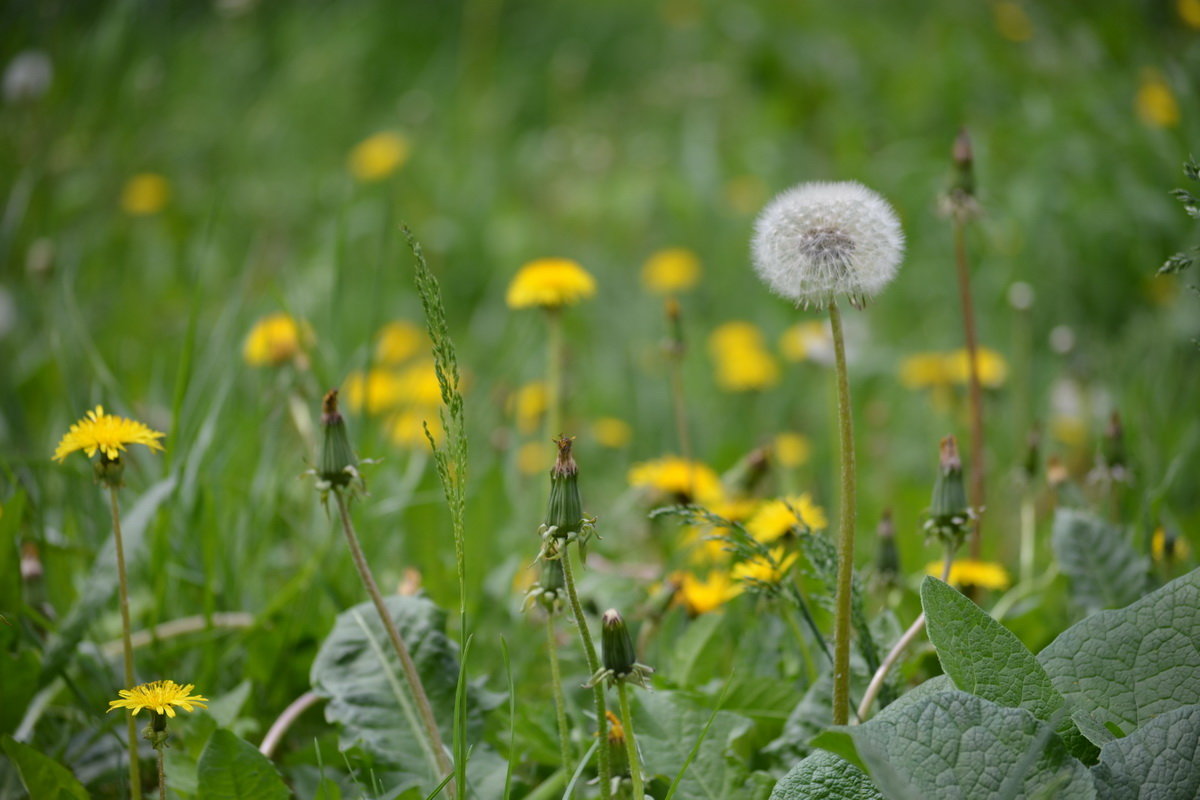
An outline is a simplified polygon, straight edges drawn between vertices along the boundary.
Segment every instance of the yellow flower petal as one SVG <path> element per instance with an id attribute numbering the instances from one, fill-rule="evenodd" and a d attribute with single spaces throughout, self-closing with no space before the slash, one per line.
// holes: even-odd
<path id="1" fill-rule="evenodd" d="M 508 288 L 506 298 L 507 306 L 515 309 L 531 307 L 556 308 L 572 305 L 595 294 L 596 288 L 595 280 L 583 267 L 573 260 L 560 258 L 545 258 L 526 263 L 515 275 Z"/>
<path id="2" fill-rule="evenodd" d="M 104 413 L 103 406 L 97 406 L 94 410 L 87 412 L 84 419 L 72 425 L 58 444 L 53 459 L 61 462 L 72 452 L 83 450 L 90 459 L 98 450 L 111 460 L 116 460 L 128 444 L 142 444 L 153 450 L 162 450 L 164 446 L 157 440 L 164 437 L 163 433 L 154 431 L 140 422 Z"/>

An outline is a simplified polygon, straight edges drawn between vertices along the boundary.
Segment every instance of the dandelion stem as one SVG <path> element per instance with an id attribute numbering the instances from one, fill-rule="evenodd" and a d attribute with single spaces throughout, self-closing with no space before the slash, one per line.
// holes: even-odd
<path id="1" fill-rule="evenodd" d="M 547 369 L 546 382 L 547 404 L 546 418 L 547 438 L 552 439 L 560 435 L 562 422 L 563 383 L 564 344 L 562 315 L 559 309 L 551 308 L 546 311 L 548 329 L 547 346 Z"/>
<path id="2" fill-rule="evenodd" d="M 851 600 L 856 514 L 856 483 L 853 423 L 841 316 L 836 301 L 832 300 L 828 307 L 836 361 L 841 465 L 841 497 L 834 642 L 835 651 L 832 720 L 835 725 L 847 724 L 849 713 Z"/>
<path id="3" fill-rule="evenodd" d="M 978 559 L 981 551 L 981 522 L 985 501 L 984 429 L 983 424 L 982 392 L 979 371 L 977 333 L 970 288 L 965 236 L 966 219 L 956 214 L 954 224 L 954 242 L 957 272 L 969 370 L 969 394 L 971 431 L 970 470 L 971 505 L 976 510 L 970 542 L 970 553 L 972 558 Z"/>
<path id="4" fill-rule="evenodd" d="M 670 385 L 677 437 L 681 456 L 688 465 L 688 482 L 689 496 L 695 497 L 695 490 L 694 465 L 692 461 L 692 449 L 687 419 L 686 402 L 683 377 L 682 356 L 673 357 L 670 369 Z"/>
<path id="5" fill-rule="evenodd" d="M 546 625 L 547 643 L 551 673 L 552 686 L 560 743 L 560 747 L 563 769 L 571 772 L 571 762 L 568 725 L 565 704 L 565 697 L 562 685 L 561 673 L 557 651 L 557 645 L 553 613 L 547 613 Z"/>
<path id="6" fill-rule="evenodd" d="M 573 612 L 582 642 L 590 674 L 595 675 L 600 669 L 600 664 L 577 593 L 569 546 L 563 550 L 561 557 L 564 575 L 564 580 Z M 601 745 L 598 749 L 598 768 L 600 781 L 601 797 L 607 800 L 611 797 L 611 766 L 608 748 L 603 745 L 607 740 L 606 703 L 602 681 L 597 681 L 593 687 L 593 693 L 597 722 L 597 737 Z"/>
<path id="7" fill-rule="evenodd" d="M 400 635 L 388 610 L 367 563 L 351 520 L 346 500 L 341 490 L 335 488 L 333 492 L 337 502 L 341 523 L 355 564 L 363 583 L 375 606 L 385 629 L 399 657 L 407 682 L 415 700 L 428 742 L 433 753 L 437 772 L 443 775 L 452 772 L 453 766 L 446 752 L 429 700 L 408 649 Z M 449 796 L 454 797 L 454 786 L 449 785 Z"/>
<path id="8" fill-rule="evenodd" d="M 167 800 L 166 788 L 165 765 L 165 760 L 163 747 L 156 747 L 157 753 L 157 764 L 160 800 Z"/>
<path id="9" fill-rule="evenodd" d="M 880 691 L 888 674 L 908 646 L 924 631 L 926 618 L 923 611 L 905 632 L 885 658 L 873 676 L 860 704 L 857 715 L 860 721 L 865 719 L 871 705 Z M 948 580 L 954 556 L 954 548 L 947 546 L 941 577 L 944 582 Z"/>
<path id="10" fill-rule="evenodd" d="M 619 681 L 617 687 L 630 771 L 633 784 L 632 800 L 643 800 L 645 795 L 642 772 L 633 725 L 633 720 L 629 703 L 626 681 Z"/>
<path id="11" fill-rule="evenodd" d="M 1036 544 L 1036 513 L 1032 487 L 1028 481 L 1023 488 L 1020 509 L 1020 580 L 1023 584 L 1032 581 L 1034 577 L 1034 552 Z"/>
<path id="12" fill-rule="evenodd" d="M 119 588 L 119 604 L 122 622 L 123 661 L 125 686 L 132 689 L 135 685 L 132 636 L 128 596 L 128 584 L 122 534 L 121 530 L 117 489 L 110 485 L 109 490 Z M 138 739 L 137 726 L 132 714 L 127 714 L 127 729 L 130 752 L 129 774 L 132 800 L 141 800 L 142 790 L 138 752 Z"/>

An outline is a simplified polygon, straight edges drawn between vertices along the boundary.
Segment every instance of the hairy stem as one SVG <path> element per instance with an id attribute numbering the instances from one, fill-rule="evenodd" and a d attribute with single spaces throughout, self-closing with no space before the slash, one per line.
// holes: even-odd
<path id="1" fill-rule="evenodd" d="M 135 687 L 132 635 L 128 597 L 128 584 L 122 534 L 121 530 L 117 490 L 110 485 L 109 490 L 116 559 L 118 573 L 119 603 L 122 625 L 123 661 L 125 688 L 130 689 Z M 134 800 L 141 800 L 142 790 L 138 752 L 138 739 L 137 726 L 131 712 L 127 717 L 127 731 L 130 754 L 129 770 L 131 795 Z"/>
<path id="2" fill-rule="evenodd" d="M 972 558 L 979 559 L 981 547 L 980 530 L 985 498 L 984 436 L 982 392 L 979 373 L 977 333 L 969 282 L 969 273 L 965 241 L 965 220 L 956 218 L 954 225 L 954 242 L 958 280 L 969 369 L 969 395 L 971 432 L 970 469 L 970 481 L 971 503 L 976 512 L 970 542 L 970 553 Z"/>
<path id="3" fill-rule="evenodd" d="M 565 582 L 572 610 L 582 642 L 586 659 L 591 675 L 595 675 L 600 669 L 600 664 L 577 593 L 569 547 L 563 550 L 561 557 Z M 611 799 L 611 766 L 608 749 L 605 745 L 607 737 L 606 703 L 602 681 L 597 681 L 593 688 L 593 693 L 597 722 L 597 737 L 601 746 L 597 749 L 601 796 L 605 800 Z"/>
<path id="4" fill-rule="evenodd" d="M 694 497 L 695 491 L 694 466 L 692 462 L 692 450 L 686 411 L 686 400 L 682 370 L 682 356 L 677 356 L 672 359 L 670 370 L 670 386 L 672 398 L 672 405 L 677 437 L 680 450 L 680 455 L 688 465 L 688 484 L 689 496 Z"/>
<path id="5" fill-rule="evenodd" d="M 166 785 L 164 748 L 160 746 L 156 748 L 157 752 L 157 764 L 159 787 L 160 800 L 167 800 Z"/>
<path id="6" fill-rule="evenodd" d="M 632 799 L 637 800 L 643 800 L 645 793 L 641 766 L 637 748 L 630 705 L 628 699 L 627 684 L 622 680 L 618 685 L 618 694 L 630 771 L 633 785 Z M 602 749 L 604 744 L 602 739 Z"/>
<path id="7" fill-rule="evenodd" d="M 553 613 L 548 613 L 546 621 L 547 643 L 556 716 L 560 742 L 560 749 L 562 761 L 562 767 L 569 772 L 571 771 L 571 760 L 568 723 L 566 714 L 565 699 L 558 656 Z"/>
<path id="8" fill-rule="evenodd" d="M 828 307 L 835 352 L 841 460 L 841 497 L 835 618 L 832 722 L 836 725 L 846 725 L 849 715 L 851 601 L 856 515 L 856 480 L 853 423 L 841 316 L 835 299 Z"/>
<path id="9" fill-rule="evenodd" d="M 429 746 L 434 758 L 434 766 L 438 774 L 445 775 L 454 769 L 444 746 L 428 697 L 407 647 L 401 637 L 374 579 L 360 546 L 348 509 L 346 500 L 341 490 L 334 490 L 343 529 L 355 564 L 363 583 L 375 606 L 385 629 L 400 660 L 407 682 L 415 700 Z M 454 785 L 448 785 L 449 796 L 454 797 Z"/>
<path id="10" fill-rule="evenodd" d="M 547 400 L 546 421 L 546 432 L 548 440 L 561 435 L 563 395 L 563 365 L 565 361 L 562 313 L 556 309 L 548 309 L 546 313 L 548 329 L 547 350 L 546 395 Z"/>

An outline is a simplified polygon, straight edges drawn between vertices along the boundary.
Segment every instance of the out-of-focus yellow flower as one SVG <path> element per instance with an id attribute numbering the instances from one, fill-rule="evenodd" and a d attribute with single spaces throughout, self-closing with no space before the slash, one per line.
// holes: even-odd
<path id="1" fill-rule="evenodd" d="M 376 358 L 379 363 L 386 365 L 398 365 L 408 360 L 426 347 L 428 340 L 424 330 L 412 323 L 404 320 L 398 320 L 389 323 L 379 330 L 376 340 Z"/>
<path id="2" fill-rule="evenodd" d="M 305 346 L 312 338 L 311 331 L 306 324 L 283 312 L 278 312 L 259 319 L 250 330 L 243 344 L 243 358 L 248 365 L 256 367 L 267 366 L 279 366 L 302 356 Z"/>
<path id="3" fill-rule="evenodd" d="M 1002 564 L 971 559 L 960 559 L 953 562 L 949 576 L 949 583 L 958 587 L 973 586 L 986 589 L 1002 590 L 1007 587 L 1011 580 Z M 939 578 L 942 573 L 943 565 L 941 561 L 928 563 L 925 573 Z"/>
<path id="4" fill-rule="evenodd" d="M 997 388 L 1003 385 L 1008 375 L 1008 365 L 1003 356 L 996 351 L 980 346 L 976 351 L 981 386 L 988 388 Z M 950 353 L 946 358 L 946 372 L 950 380 L 962 384 L 969 383 L 970 373 L 968 351 L 964 348 Z"/>
<path id="5" fill-rule="evenodd" d="M 402 166 L 408 159 L 411 148 L 408 140 L 397 132 L 385 131 L 372 135 L 354 147 L 349 155 L 348 164 L 350 171 L 356 179 L 366 182 L 378 181 L 390 175 Z"/>
<path id="6" fill-rule="evenodd" d="M 1148 68 L 1143 71 L 1141 81 L 1135 99 L 1135 104 L 1138 115 L 1142 122 L 1152 127 L 1164 128 L 1177 126 L 1180 121 L 1180 111 L 1176 98 L 1160 71 Z"/>
<path id="7" fill-rule="evenodd" d="M 437 408 L 430 408 L 424 410 L 410 409 L 404 410 L 392 417 L 388 423 L 387 429 L 391 442 L 403 448 L 412 449 L 429 448 L 429 443 L 425 433 L 426 424 L 435 442 L 440 444 L 444 435 L 444 431 Z"/>
<path id="8" fill-rule="evenodd" d="M 201 696 L 188 694 L 195 688 L 193 684 L 181 685 L 169 680 L 138 685 L 132 688 L 119 690 L 120 699 L 109 702 L 108 712 L 120 708 L 128 708 L 134 716 L 144 708 L 173 718 L 176 714 L 173 706 L 177 706 L 190 713 L 196 707 L 205 708 L 207 699 Z"/>
<path id="9" fill-rule="evenodd" d="M 742 587 L 732 581 L 728 572 L 721 570 L 712 570 L 704 580 L 689 572 L 676 577 L 680 585 L 675 600 L 685 607 L 690 614 L 698 615 L 714 611 L 741 593 Z"/>
<path id="10" fill-rule="evenodd" d="M 1200 0 L 1177 0 L 1176 7 L 1181 20 L 1187 25 L 1196 29 L 1200 29 Z"/>
<path id="11" fill-rule="evenodd" d="M 602 417 L 594 421 L 592 425 L 592 433 L 598 443 L 605 447 L 613 449 L 620 449 L 626 447 L 632 439 L 632 429 L 630 425 L 621 419 L 610 417 Z"/>
<path id="12" fill-rule="evenodd" d="M 709 351 L 715 363 L 717 384 L 724 389 L 737 392 L 761 390 L 776 385 L 779 380 L 779 369 L 775 360 L 765 348 L 762 333 L 757 327 L 747 322 L 736 321 L 722 324 L 709 335 Z"/>
<path id="13" fill-rule="evenodd" d="M 1034 31 L 1032 23 L 1023 8 L 1018 3 L 1006 0 L 992 4 L 994 23 L 998 31 L 1004 38 L 1014 42 L 1025 42 L 1032 38 Z"/>
<path id="14" fill-rule="evenodd" d="M 106 413 L 101 405 L 88 412 L 84 418 L 71 426 L 56 448 L 53 459 L 61 462 L 72 452 L 83 450 L 90 459 L 98 452 L 111 461 L 117 460 L 128 444 L 142 444 L 153 450 L 164 450 L 159 441 L 165 434 L 153 430 L 141 422 Z"/>
<path id="15" fill-rule="evenodd" d="M 405 392 L 398 375 L 392 371 L 374 367 L 365 373 L 358 371 L 350 373 L 347 377 L 342 390 L 347 406 L 357 411 L 363 410 L 371 414 L 378 414 L 393 409 L 402 404 L 405 398 Z"/>
<path id="16" fill-rule="evenodd" d="M 700 271 L 700 263 L 696 254 L 685 248 L 669 248 L 655 252 L 645 263 L 642 272 L 642 282 L 649 291 L 659 294 L 670 294 L 688 290 L 695 286 L 699 279 Z"/>
<path id="17" fill-rule="evenodd" d="M 508 307 L 516 309 L 531 307 L 556 308 L 572 305 L 595 294 L 596 286 L 593 276 L 574 260 L 561 258 L 543 258 L 526 263 L 516 274 L 508 287 L 506 299 Z"/>
<path id="18" fill-rule="evenodd" d="M 518 449 L 516 459 L 518 471 L 525 475 L 533 475 L 547 471 L 551 466 L 551 444 L 535 441 L 523 444 Z"/>
<path id="19" fill-rule="evenodd" d="M 797 553 L 786 554 L 784 547 L 771 548 L 770 555 L 774 564 L 764 557 L 760 556 L 734 566 L 732 573 L 732 578 L 745 582 L 757 582 L 771 584 L 777 584 L 787 574 L 798 558 Z"/>
<path id="20" fill-rule="evenodd" d="M 1190 548 L 1186 540 L 1181 537 L 1174 535 L 1169 536 L 1164 528 L 1160 526 L 1154 532 L 1151 542 L 1151 553 L 1154 560 L 1160 562 L 1165 560 L 1172 561 L 1186 560 L 1190 555 Z"/>
<path id="21" fill-rule="evenodd" d="M 413 364 L 398 373 L 397 379 L 402 401 L 412 405 L 426 407 L 435 407 L 442 402 L 441 387 L 433 360 L 430 359 Z"/>
<path id="22" fill-rule="evenodd" d="M 121 196 L 121 207 L 125 213 L 135 216 L 145 216 L 159 213 L 167 204 L 170 198 L 170 184 L 163 175 L 155 173 L 139 173 L 130 178 L 124 185 Z"/>
<path id="23" fill-rule="evenodd" d="M 833 349 L 832 336 L 828 326 L 825 322 L 809 320 L 797 323 L 788 328 L 780 337 L 778 343 L 780 351 L 784 358 L 793 362 L 798 362 L 811 359 L 817 354 L 823 358 Z"/>
<path id="24" fill-rule="evenodd" d="M 811 495 L 807 492 L 800 495 L 772 501 L 763 504 L 745 525 L 747 532 L 759 541 L 768 544 L 777 540 L 793 529 L 798 523 L 802 523 L 814 531 L 824 529 L 828 524 L 824 510 L 813 502 Z"/>
<path id="25" fill-rule="evenodd" d="M 511 395 L 508 402 L 509 410 L 513 415 L 516 421 L 518 430 L 522 433 L 528 434 L 537 430 L 547 409 L 548 395 L 546 384 L 541 381 L 535 381 L 521 386 Z"/>
<path id="26" fill-rule="evenodd" d="M 1054 439 L 1073 448 L 1083 447 L 1087 443 L 1088 435 L 1088 425 L 1081 417 L 1059 414 L 1052 418 L 1049 426 L 1050 432 Z"/>
<path id="27" fill-rule="evenodd" d="M 916 354 L 903 359 L 900 366 L 900 380 L 906 388 L 913 389 L 931 388 L 948 385 L 951 381 L 946 357 L 940 353 L 929 352 Z"/>
<path id="28" fill-rule="evenodd" d="M 762 208 L 768 198 L 768 190 L 762 179 L 754 175 L 741 175 L 729 179 L 724 186 L 725 201 L 734 212 L 743 215 L 748 215 L 756 213 Z"/>
<path id="29" fill-rule="evenodd" d="M 714 470 L 704 464 L 674 456 L 665 456 L 658 459 L 635 464 L 628 473 L 628 482 L 635 488 L 645 488 L 672 499 L 695 500 L 704 503 L 721 499 L 724 494 L 720 479 Z"/>
<path id="30" fill-rule="evenodd" d="M 712 531 L 706 528 L 691 526 L 684 528 L 680 541 L 683 547 L 689 551 L 689 562 L 697 565 L 708 566 L 725 563 L 729 560 L 729 554 L 726 542 L 714 536 Z"/>
<path id="31" fill-rule="evenodd" d="M 808 439 L 801 434 L 794 432 L 782 432 L 774 438 L 772 450 L 776 463 L 785 468 L 793 468 L 801 466 L 808 461 L 811 453 L 811 445 Z"/>
<path id="32" fill-rule="evenodd" d="M 732 522 L 742 522 L 749 518 L 759 506 L 759 501 L 753 498 L 737 498 L 721 497 L 709 500 L 706 504 L 707 509 L 715 515 Z"/>

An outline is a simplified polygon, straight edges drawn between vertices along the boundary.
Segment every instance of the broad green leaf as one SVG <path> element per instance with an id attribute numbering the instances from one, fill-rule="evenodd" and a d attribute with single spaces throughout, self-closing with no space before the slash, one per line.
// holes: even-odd
<path id="1" fill-rule="evenodd" d="M 22 782 L 31 798 L 51 800 L 87 800 L 90 796 L 83 786 L 66 767 L 30 746 L 16 741 L 8 736 L 4 736 L 0 743 L 11 761 L 16 768 Z"/>
<path id="2" fill-rule="evenodd" d="M 1039 719 L 1050 720 L 1066 702 L 1035 657 L 1016 636 L 960 592 L 937 578 L 926 576 L 920 589 L 929 638 L 936 648 L 942 667 L 959 689 L 1007 707 L 1026 709 Z M 1087 762 L 1094 762 L 1097 750 L 1078 730 L 1069 716 L 1062 715 L 1058 730 L 1072 754 Z"/>
<path id="3" fill-rule="evenodd" d="M 822 750 L 817 750 L 796 765 L 778 782 L 769 800 L 883 800 L 883 796 L 864 772 L 840 757 Z"/>
<path id="4" fill-rule="evenodd" d="M 890 800 L 929 798 L 968 798 L 974 800 L 1009 797 L 1028 798 L 1051 796 L 1059 800 L 1092 800 L 1096 794 L 1088 768 L 1068 754 L 1064 745 L 1045 724 L 1024 709 L 1004 707 L 959 690 L 934 694 L 898 707 L 892 705 L 865 724 L 847 728 L 877 785 Z"/>
<path id="5" fill-rule="evenodd" d="M 1059 509 L 1056 514 L 1053 526 L 1052 546 L 1063 572 L 1071 579 L 1072 599 L 1088 613 L 1107 608 L 1117 608 L 1127 605 L 1142 596 L 1147 587 L 1148 561 L 1134 551 L 1119 528 L 1090 513 L 1069 509 Z"/>
<path id="6" fill-rule="evenodd" d="M 1124 609 L 1099 612 L 1070 627 L 1037 655 L 1055 687 L 1078 713 L 1088 714 L 1099 727 L 1114 725 L 1126 736 L 1154 717 L 1183 705 L 1200 704 L 1200 570 L 1193 570 Z"/>
<path id="7" fill-rule="evenodd" d="M 10 733 L 16 730 L 21 721 L 25 711 L 37 691 L 40 665 L 37 655 L 32 649 L 22 649 L 11 655 L 6 652 L 0 652 L 0 674 L 4 675 L 0 683 L 0 733 Z"/>
<path id="8" fill-rule="evenodd" d="M 633 704 L 634 726 L 648 776 L 662 776 L 669 784 L 683 768 L 713 712 L 671 691 L 639 692 Z M 745 765 L 727 755 L 731 740 L 750 725 L 749 720 L 721 710 L 713 720 L 698 753 L 688 766 L 679 783 L 674 797 L 678 800 L 721 800 L 743 796 L 738 792 L 747 780 L 749 772 Z"/>
<path id="9" fill-rule="evenodd" d="M 726 637 L 720 635 L 725 616 L 718 614 L 707 614 L 700 617 L 687 626 L 683 633 L 673 644 L 669 651 L 671 655 L 667 675 L 681 686 L 692 686 L 705 679 L 698 674 L 701 667 L 714 663 L 716 659 L 704 657 L 706 653 L 724 644 Z"/>
<path id="10" fill-rule="evenodd" d="M 198 770 L 198 799 L 205 800 L 284 800 L 292 795 L 272 763 L 252 745 L 225 729 L 218 729 L 212 735 L 200 759 Z"/>
<path id="11" fill-rule="evenodd" d="M 1098 797 L 1102 800 L 1123 800 L 1127 798 L 1152 798 L 1156 800 L 1193 800 L 1200 796 L 1200 705 L 1190 705 L 1161 714 L 1127 737 L 1110 742 L 1101 749 L 1100 762 L 1092 770 L 1097 783 Z"/>

